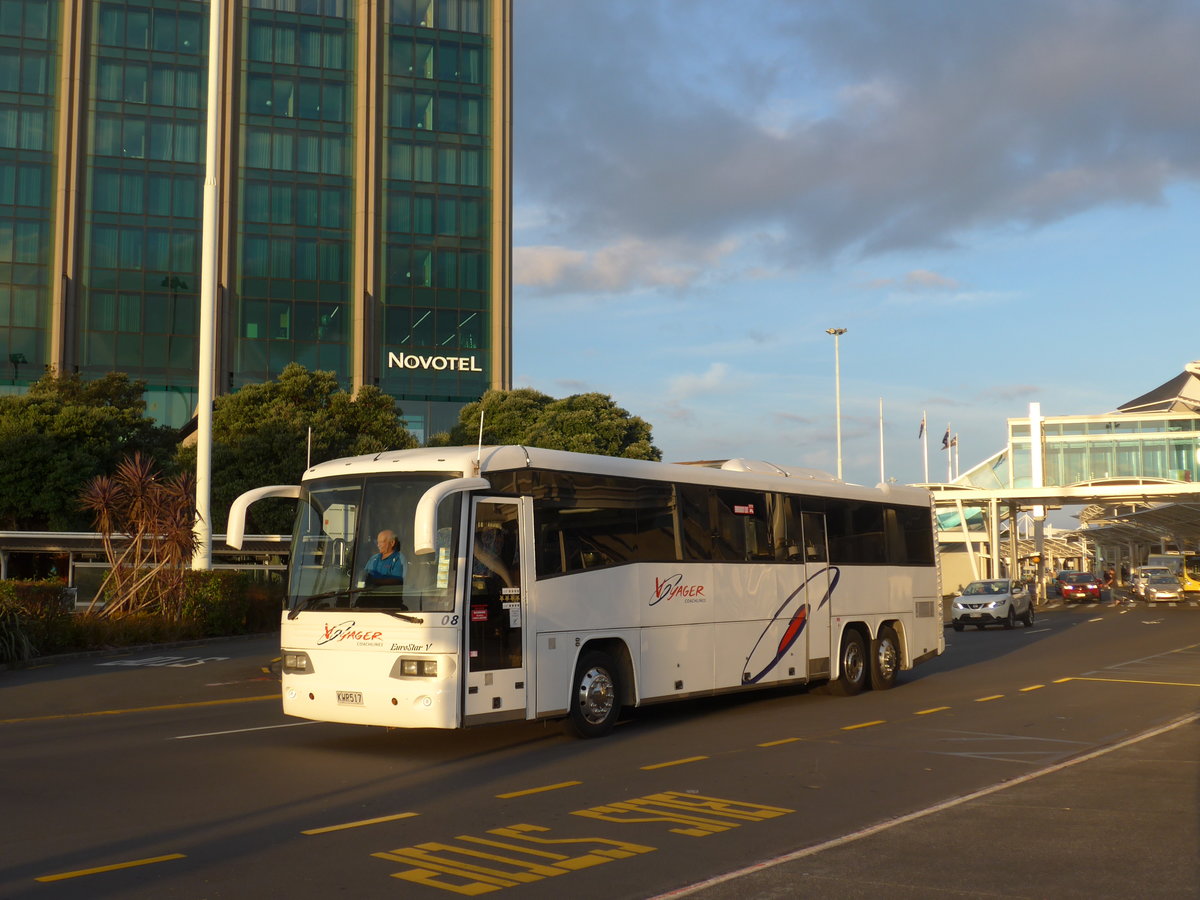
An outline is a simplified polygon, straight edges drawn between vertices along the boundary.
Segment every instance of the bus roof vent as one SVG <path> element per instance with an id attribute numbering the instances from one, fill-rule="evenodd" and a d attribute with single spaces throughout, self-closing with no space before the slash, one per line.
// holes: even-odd
<path id="1" fill-rule="evenodd" d="M 818 481 L 834 482 L 838 480 L 834 475 L 817 469 L 790 467 L 782 467 L 766 461 L 745 459 L 731 459 L 722 464 L 720 468 L 727 471 L 736 471 Z"/>
<path id="2" fill-rule="evenodd" d="M 784 469 L 766 461 L 738 458 L 725 461 L 720 467 L 723 471 L 733 471 L 773 475 L 788 477 L 788 472 Z"/>

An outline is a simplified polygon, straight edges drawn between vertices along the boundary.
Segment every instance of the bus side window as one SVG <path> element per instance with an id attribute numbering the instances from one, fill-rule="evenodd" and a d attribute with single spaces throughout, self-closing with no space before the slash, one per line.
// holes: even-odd
<path id="1" fill-rule="evenodd" d="M 806 512 L 801 515 L 803 533 L 804 557 L 805 562 L 827 562 L 829 557 L 827 551 L 825 516 L 818 513 Z"/>

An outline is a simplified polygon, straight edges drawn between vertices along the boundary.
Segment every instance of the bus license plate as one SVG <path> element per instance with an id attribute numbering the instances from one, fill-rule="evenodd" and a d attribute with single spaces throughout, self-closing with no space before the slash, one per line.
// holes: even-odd
<path id="1" fill-rule="evenodd" d="M 342 705 L 363 706 L 363 696 L 362 692 L 356 691 L 336 691 L 337 705 Z"/>

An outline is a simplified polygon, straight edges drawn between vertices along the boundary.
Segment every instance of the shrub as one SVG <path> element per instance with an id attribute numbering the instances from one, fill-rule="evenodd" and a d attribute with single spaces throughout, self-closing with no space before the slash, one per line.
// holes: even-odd
<path id="1" fill-rule="evenodd" d="M 30 658 L 34 653 L 28 630 L 28 624 L 19 605 L 9 597 L 0 595 L 0 663 L 20 662 Z"/>
<path id="2" fill-rule="evenodd" d="M 277 627 L 283 595 L 283 585 L 278 582 L 263 582 L 256 580 L 254 573 L 245 571 L 212 570 L 187 572 L 184 579 L 183 620 L 196 623 L 206 635 L 212 636 L 267 631 Z"/>
<path id="3" fill-rule="evenodd" d="M 18 581 L 0 581 L 0 606 L 3 623 L 0 627 L 0 659 L 7 662 L 20 661 L 34 656 L 57 652 L 72 641 L 69 637 L 71 614 L 63 584 L 57 580 L 28 582 Z"/>
<path id="4" fill-rule="evenodd" d="M 65 604 L 62 583 L 0 581 L 0 663 L 19 663 L 37 656 L 76 651 L 269 632 L 277 628 L 285 588 L 280 580 L 262 581 L 257 572 L 225 570 L 198 571 L 184 570 L 181 580 L 181 600 L 175 605 L 181 614 L 139 611 L 116 616 L 91 610 L 77 615 Z"/>

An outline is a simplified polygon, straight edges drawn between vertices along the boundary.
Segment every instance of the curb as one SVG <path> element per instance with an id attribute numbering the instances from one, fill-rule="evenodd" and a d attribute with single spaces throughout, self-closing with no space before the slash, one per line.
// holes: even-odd
<path id="1" fill-rule="evenodd" d="M 207 645 L 216 642 L 245 641 L 278 636 L 279 631 L 255 634 L 220 636 L 172 642 L 143 644 L 78 651 L 68 653 L 34 657 L 24 660 L 0 663 L 0 671 L 12 671 L 76 661 L 84 659 L 126 655 L 154 649 L 169 649 Z"/>

